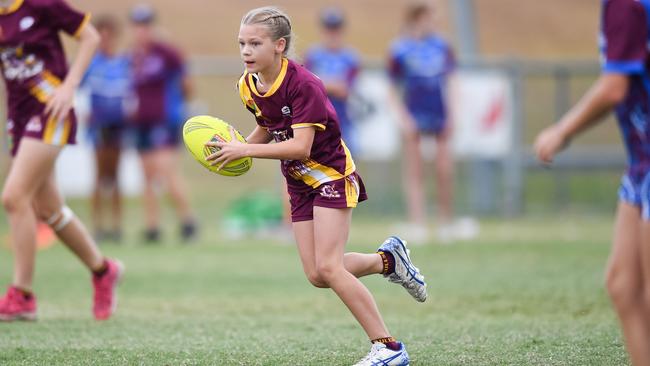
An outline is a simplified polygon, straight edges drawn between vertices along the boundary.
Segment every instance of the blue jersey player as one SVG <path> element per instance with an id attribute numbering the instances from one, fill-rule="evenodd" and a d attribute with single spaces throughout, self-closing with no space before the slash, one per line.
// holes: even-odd
<path id="1" fill-rule="evenodd" d="M 355 153 L 358 144 L 354 127 L 347 110 L 348 98 L 352 87 L 360 69 L 360 63 L 358 55 L 352 48 L 345 46 L 343 37 L 344 33 L 345 19 L 343 14 L 338 8 L 327 8 L 321 14 L 322 43 L 312 47 L 307 51 L 304 59 L 305 67 L 318 76 L 324 83 L 329 98 L 339 117 L 343 138 L 351 152 Z"/>
<path id="2" fill-rule="evenodd" d="M 602 74 L 587 93 L 559 122 L 540 133 L 535 142 L 535 152 L 542 162 L 551 163 L 555 155 L 566 146 L 572 137 L 591 126 L 611 111 L 615 110 L 628 156 L 627 168 L 621 182 L 613 246 L 607 270 L 607 288 L 620 320 L 628 351 L 633 365 L 650 365 L 650 313 L 648 303 L 650 296 L 650 124 L 649 112 L 650 90 L 650 60 L 648 46 L 650 38 L 650 0 L 604 0 L 602 4 L 602 26 L 600 40 L 602 63 Z"/>
<path id="3" fill-rule="evenodd" d="M 96 27 L 100 35 L 99 51 L 95 55 L 90 64 L 85 76 L 83 84 L 90 92 L 90 116 L 88 126 L 88 136 L 95 149 L 96 173 L 96 181 L 92 199 L 92 213 L 96 240 L 110 239 L 116 241 L 121 240 L 121 197 L 118 185 L 118 169 L 127 117 L 127 101 L 131 93 L 130 70 L 129 58 L 124 54 L 118 51 L 117 46 L 120 29 L 117 20 L 109 16 L 98 17 Z M 105 201 L 110 201 L 112 220 L 112 228 L 107 229 L 102 221 L 102 214 L 105 209 Z"/>
<path id="4" fill-rule="evenodd" d="M 449 44 L 433 31 L 433 9 L 426 3 L 412 5 L 407 11 L 404 35 L 393 42 L 389 57 L 389 74 L 396 88 L 402 90 L 402 98 L 397 98 L 394 91 L 392 100 L 400 113 L 399 119 L 404 139 L 405 167 L 405 187 L 410 225 L 409 230 L 414 237 L 422 240 L 426 239 L 423 160 L 420 153 L 420 140 L 423 135 L 434 135 L 437 143 L 435 166 L 440 222 L 440 238 L 446 241 L 450 239 L 452 212 L 452 197 L 453 165 L 450 150 L 450 122 L 448 117 L 446 92 L 448 79 L 455 66 L 453 54 Z"/>

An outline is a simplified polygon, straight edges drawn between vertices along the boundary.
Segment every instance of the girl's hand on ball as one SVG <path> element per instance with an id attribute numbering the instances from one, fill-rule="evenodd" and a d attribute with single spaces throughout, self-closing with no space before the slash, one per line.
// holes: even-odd
<path id="1" fill-rule="evenodd" d="M 246 153 L 246 144 L 239 141 L 236 136 L 234 129 L 230 126 L 229 131 L 232 139 L 228 142 L 214 141 L 210 141 L 205 144 L 205 146 L 215 147 L 219 149 L 218 151 L 205 158 L 209 161 L 211 166 L 219 165 L 217 170 L 221 170 L 224 166 L 233 161 L 247 156 Z"/>

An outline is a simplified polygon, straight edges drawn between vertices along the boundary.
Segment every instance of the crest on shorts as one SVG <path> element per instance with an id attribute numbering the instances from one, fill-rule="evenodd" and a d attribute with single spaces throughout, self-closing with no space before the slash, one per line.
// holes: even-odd
<path id="1" fill-rule="evenodd" d="M 329 198 L 340 198 L 340 193 L 331 185 L 329 184 L 325 184 L 321 186 L 320 194 L 322 197 Z"/>
<path id="2" fill-rule="evenodd" d="M 33 116 L 29 121 L 24 129 L 28 132 L 41 132 L 42 128 L 41 120 L 39 116 Z"/>

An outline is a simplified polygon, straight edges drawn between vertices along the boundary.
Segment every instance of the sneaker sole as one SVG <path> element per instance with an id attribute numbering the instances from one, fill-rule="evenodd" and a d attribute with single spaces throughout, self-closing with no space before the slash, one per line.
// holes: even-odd
<path id="1" fill-rule="evenodd" d="M 23 313 L 12 315 L 13 316 L 0 315 L 0 322 L 24 321 L 36 321 L 37 319 L 37 314 L 34 312 L 25 312 L 27 313 Z"/>

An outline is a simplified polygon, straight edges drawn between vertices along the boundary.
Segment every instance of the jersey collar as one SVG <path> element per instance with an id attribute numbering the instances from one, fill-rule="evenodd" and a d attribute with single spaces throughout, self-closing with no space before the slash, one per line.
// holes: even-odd
<path id="1" fill-rule="evenodd" d="M 253 93 L 259 97 L 269 97 L 273 95 L 277 91 L 281 85 L 286 75 L 288 67 L 288 59 L 283 57 L 282 62 L 281 71 L 269 90 L 263 95 L 258 92 L 255 81 L 252 74 L 249 74 L 249 82 L 250 88 L 253 92 Z"/>
<path id="2" fill-rule="evenodd" d="M 9 6 L 5 7 L 0 7 L 0 15 L 4 15 L 9 14 L 14 12 L 23 4 L 24 0 L 14 0 Z"/>

